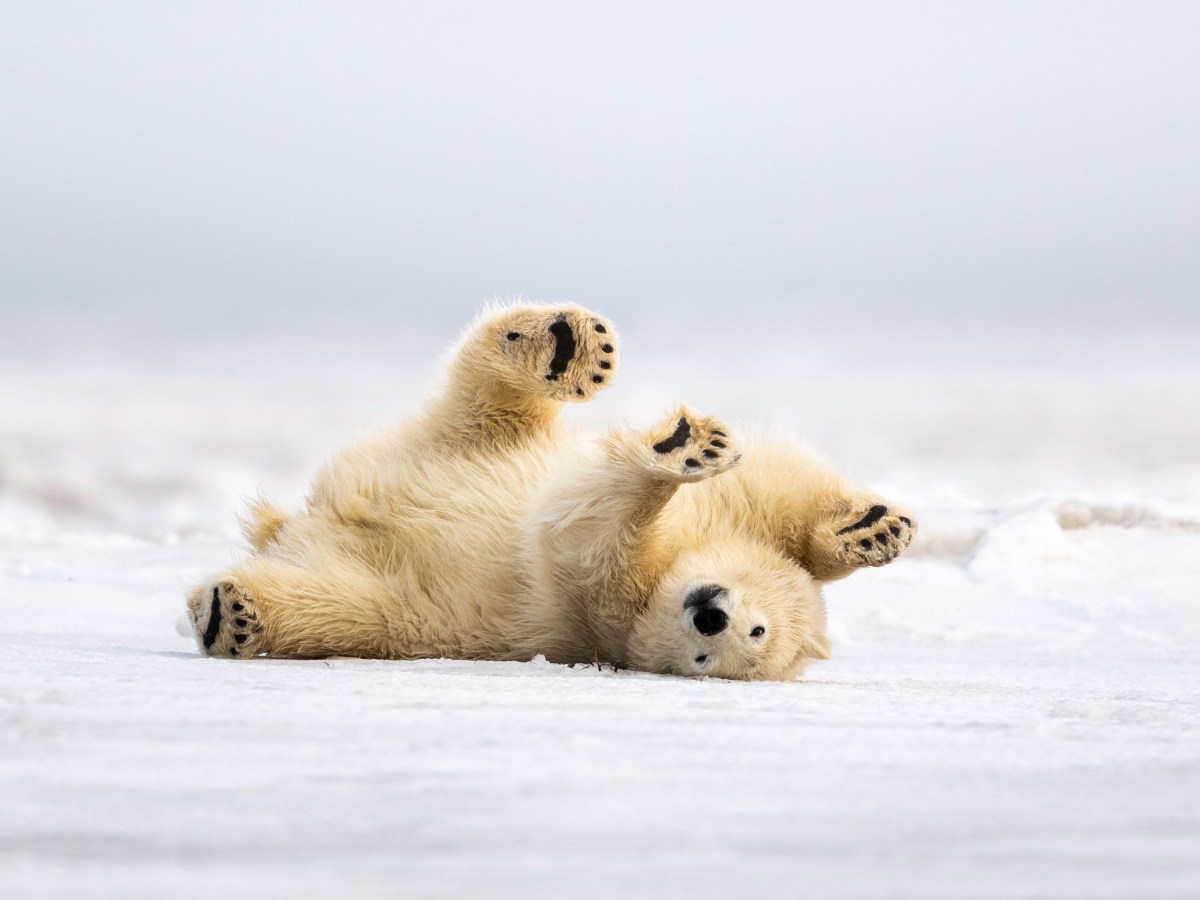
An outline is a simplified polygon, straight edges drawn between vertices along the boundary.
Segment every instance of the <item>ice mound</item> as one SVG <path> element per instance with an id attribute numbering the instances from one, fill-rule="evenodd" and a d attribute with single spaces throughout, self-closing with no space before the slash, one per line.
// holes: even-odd
<path id="1" fill-rule="evenodd" d="M 1062 529 L 1078 529 L 1096 526 L 1113 526 L 1126 528 L 1179 529 L 1193 533 L 1200 533 L 1200 508 L 1157 501 L 1142 501 L 1131 499 L 1112 499 L 1081 497 L 1070 497 L 1057 502 L 1054 513 Z"/>

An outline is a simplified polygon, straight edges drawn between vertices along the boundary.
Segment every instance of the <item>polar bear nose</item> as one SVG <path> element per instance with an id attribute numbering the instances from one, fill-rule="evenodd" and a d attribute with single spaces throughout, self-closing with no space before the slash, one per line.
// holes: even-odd
<path id="1" fill-rule="evenodd" d="M 728 618 L 725 612 L 715 607 L 705 607 L 696 612 L 693 618 L 693 624 L 700 633 L 705 636 L 713 636 L 724 630 L 728 623 Z"/>
<path id="2" fill-rule="evenodd" d="M 716 584 L 704 584 L 693 589 L 688 593 L 684 603 L 685 608 L 701 608 L 711 605 L 715 599 L 727 592 L 725 588 Z"/>
<path id="3" fill-rule="evenodd" d="M 724 587 L 714 584 L 706 584 L 689 591 L 684 603 L 685 609 L 695 610 L 692 620 L 694 626 L 703 636 L 713 636 L 724 630 L 728 623 L 728 615 L 713 602 L 727 593 Z"/>

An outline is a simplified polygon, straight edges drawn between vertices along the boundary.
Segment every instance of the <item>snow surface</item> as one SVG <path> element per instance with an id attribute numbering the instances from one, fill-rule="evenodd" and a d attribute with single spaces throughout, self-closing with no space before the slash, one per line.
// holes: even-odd
<path id="1" fill-rule="evenodd" d="M 827 588 L 835 655 L 794 685 L 693 680 L 534 663 L 206 660 L 175 630 L 185 588 L 237 554 L 233 511 L 257 489 L 294 505 L 315 465 L 354 432 L 411 408 L 418 398 L 398 386 L 428 381 L 428 362 L 270 363 L 232 353 L 217 368 L 200 352 L 151 365 L 0 363 L 0 893 L 4 898 L 266 896 L 313 897 L 741 896 L 1182 898 L 1200 896 L 1200 389 L 1200 362 L 1137 349 L 1058 356 L 964 354 L 933 346 L 902 364 L 883 354 L 856 357 L 847 393 L 844 356 L 828 350 L 835 391 L 778 355 L 741 353 L 715 367 L 627 346 L 619 386 L 573 418 L 583 423 L 651 420 L 678 398 L 734 421 L 763 422 L 809 438 L 855 474 L 916 509 L 923 530 L 908 558 Z"/>

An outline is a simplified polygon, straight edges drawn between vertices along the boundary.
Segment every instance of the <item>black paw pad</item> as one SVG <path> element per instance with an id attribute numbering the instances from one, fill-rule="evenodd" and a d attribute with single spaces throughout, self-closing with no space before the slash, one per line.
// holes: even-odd
<path id="1" fill-rule="evenodd" d="M 846 534 L 859 529 L 867 528 L 874 524 L 884 517 L 887 513 L 887 507 L 880 505 L 874 505 L 861 520 L 842 529 L 837 532 L 838 535 Z"/>
<path id="2" fill-rule="evenodd" d="M 219 589 L 214 586 L 209 619 L 206 630 L 202 637 L 203 644 L 206 650 L 210 649 L 215 642 L 218 636 L 222 615 L 220 607 L 219 594 Z"/>
<path id="3" fill-rule="evenodd" d="M 549 329 L 555 340 L 555 353 L 549 364 L 550 371 L 547 376 L 548 380 L 557 380 L 567 367 L 576 354 L 577 346 L 574 334 L 569 324 L 565 320 L 561 319 L 552 324 Z"/>
<path id="4" fill-rule="evenodd" d="M 656 453 L 663 454 L 685 446 L 691 437 L 691 426 L 686 418 L 681 418 L 675 432 L 668 438 L 653 445 L 653 449 Z"/>

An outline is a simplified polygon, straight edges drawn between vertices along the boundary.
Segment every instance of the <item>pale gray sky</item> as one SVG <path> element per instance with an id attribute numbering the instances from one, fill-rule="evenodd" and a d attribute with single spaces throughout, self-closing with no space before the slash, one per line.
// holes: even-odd
<path id="1" fill-rule="evenodd" d="M 1200 3 L 934 3 L 305 3 L 5 2 L 0 9 L 0 309 L 12 324 L 38 304 L 42 315 L 90 329 L 130 315 L 180 328 L 233 328 L 238 321 L 315 320 L 346 313 L 368 324 L 414 315 L 455 324 L 482 299 L 499 293 L 577 299 L 622 316 L 747 318 L 756 326 L 811 314 L 834 320 L 947 316 L 1019 323 L 1038 316 L 1193 328 L 1200 314 Z"/>

